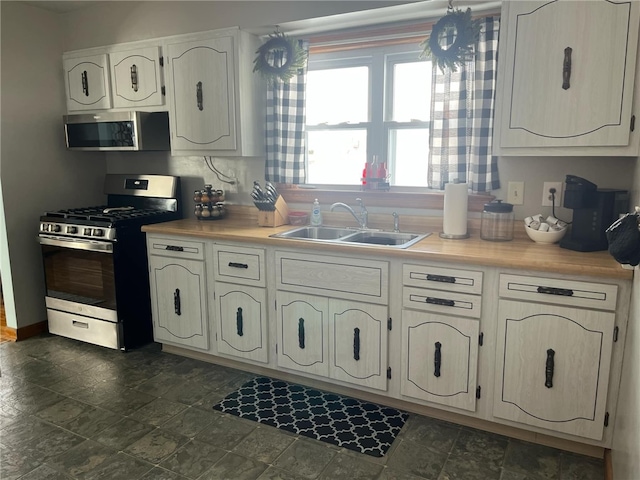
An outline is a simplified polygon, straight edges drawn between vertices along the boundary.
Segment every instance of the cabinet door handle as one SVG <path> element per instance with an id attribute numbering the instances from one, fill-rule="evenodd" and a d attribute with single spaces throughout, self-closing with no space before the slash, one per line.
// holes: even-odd
<path id="1" fill-rule="evenodd" d="M 174 294 L 174 310 L 176 315 L 180 316 L 181 314 L 181 305 L 180 294 L 180 290 L 176 288 Z"/>
<path id="2" fill-rule="evenodd" d="M 547 349 L 547 356 L 545 370 L 545 385 L 548 389 L 553 387 L 554 361 L 554 357 L 555 353 L 553 349 Z"/>
<path id="3" fill-rule="evenodd" d="M 455 277 L 440 275 L 431 274 L 427 274 L 427 277 L 426 277 L 428 281 L 432 281 L 448 283 L 455 283 L 456 281 Z"/>
<path id="4" fill-rule="evenodd" d="M 360 357 L 360 329 L 358 328 L 354 328 L 354 341 L 353 345 L 354 353 L 354 360 L 359 361 Z"/>
<path id="5" fill-rule="evenodd" d="M 564 289 L 560 288 L 548 287 L 539 286 L 538 288 L 537 286 L 537 292 L 542 294 L 546 294 L 564 296 L 572 296 L 574 292 L 570 289 Z"/>
<path id="6" fill-rule="evenodd" d="M 87 71 L 83 71 L 81 74 L 81 78 L 82 88 L 83 93 L 88 97 L 89 95 L 88 76 Z"/>
<path id="7" fill-rule="evenodd" d="M 137 92 L 139 87 L 138 86 L 138 70 L 136 65 L 132 64 L 130 68 L 131 76 L 131 85 L 134 92 Z"/>
<path id="8" fill-rule="evenodd" d="M 451 307 L 455 306 L 455 301 L 452 300 L 433 297 L 427 297 L 425 301 L 426 303 Z"/>
<path id="9" fill-rule="evenodd" d="M 435 343 L 434 364 L 434 376 L 436 377 L 440 377 L 441 375 L 441 345 L 440 341 Z"/>
<path id="10" fill-rule="evenodd" d="M 304 320 L 303 318 L 299 318 L 298 327 L 298 332 L 299 348 L 304 350 L 305 346 L 305 333 Z"/>
<path id="11" fill-rule="evenodd" d="M 196 85 L 196 93 L 197 107 L 201 112 L 203 109 L 203 98 L 202 83 L 200 80 Z"/>
<path id="12" fill-rule="evenodd" d="M 563 80 L 562 87 L 565 91 L 570 88 L 570 82 L 572 62 L 571 58 L 572 52 L 572 47 L 566 47 L 564 51 L 563 70 Z"/>
<path id="13" fill-rule="evenodd" d="M 230 262 L 229 261 L 228 266 L 234 268 L 248 269 L 248 264 L 238 263 L 234 262 Z"/>
<path id="14" fill-rule="evenodd" d="M 165 248 L 165 250 L 172 251 L 183 252 L 184 250 L 184 248 L 180 246 L 168 245 Z"/>
<path id="15" fill-rule="evenodd" d="M 241 337 L 243 336 L 243 317 L 242 308 L 238 306 L 236 317 L 236 319 L 237 335 Z"/>

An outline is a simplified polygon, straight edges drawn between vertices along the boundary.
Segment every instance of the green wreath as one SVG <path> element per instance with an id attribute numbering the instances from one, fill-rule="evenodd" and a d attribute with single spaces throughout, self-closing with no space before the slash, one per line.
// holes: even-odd
<path id="1" fill-rule="evenodd" d="M 481 26 L 479 20 L 472 20 L 470 7 L 464 13 L 461 9 L 451 10 L 435 24 L 429 37 L 419 45 L 424 49 L 419 58 L 428 58 L 435 62 L 443 73 L 448 69 L 455 72 L 458 66 L 463 66 L 473 54 L 475 45 L 479 37 Z M 450 34 L 456 35 L 452 45 L 447 48 L 443 48 L 440 42 L 443 37 Z"/>
<path id="2" fill-rule="evenodd" d="M 287 84 L 291 78 L 298 74 L 299 70 L 305 67 L 308 55 L 306 51 L 300 46 L 298 41 L 290 38 L 280 32 L 276 32 L 270 35 L 268 40 L 256 51 L 257 56 L 254 61 L 253 73 L 258 72 L 270 83 L 272 83 L 279 79 Z M 281 52 L 284 62 L 280 67 L 273 64 L 274 54 Z"/>

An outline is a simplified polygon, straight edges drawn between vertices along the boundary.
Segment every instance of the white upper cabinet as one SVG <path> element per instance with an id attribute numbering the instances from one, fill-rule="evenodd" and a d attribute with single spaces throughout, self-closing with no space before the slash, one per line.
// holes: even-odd
<path id="1" fill-rule="evenodd" d="M 111 108 L 111 101 L 108 60 L 106 54 L 93 55 L 71 58 L 63 57 L 63 64 L 67 111 L 79 111 Z"/>
<path id="2" fill-rule="evenodd" d="M 634 82 L 638 37 L 640 2 L 555 0 L 551 1 L 512 1 L 503 3 L 496 116 L 496 147 L 503 155 L 516 154 L 580 155 L 637 154 L 637 144 L 631 149 Z"/>
<path id="3" fill-rule="evenodd" d="M 113 81 L 113 108 L 124 108 L 150 106 L 159 106 L 164 104 L 164 96 L 162 90 L 162 57 L 158 45 L 137 49 L 121 51 L 115 51 L 109 54 L 111 73 L 111 77 Z"/>
<path id="4" fill-rule="evenodd" d="M 257 47 L 257 38 L 235 28 L 191 37 L 186 42 L 182 37 L 167 44 L 167 74 L 171 101 L 169 105 L 172 137 L 172 154 L 199 155 L 264 156 L 264 133 L 261 126 L 264 119 L 260 97 L 260 84 L 252 70 L 252 55 Z"/>

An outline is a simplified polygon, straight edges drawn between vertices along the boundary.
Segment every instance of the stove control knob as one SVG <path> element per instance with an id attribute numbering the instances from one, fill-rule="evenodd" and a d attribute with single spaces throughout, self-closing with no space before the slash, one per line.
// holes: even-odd
<path id="1" fill-rule="evenodd" d="M 60 232 L 61 230 L 61 226 L 56 224 L 54 224 L 50 226 L 50 231 L 55 232 Z"/>
<path id="2" fill-rule="evenodd" d="M 93 236 L 100 237 L 102 237 L 104 235 L 104 231 L 101 229 L 93 229 L 92 234 L 93 232 Z"/>
<path id="3" fill-rule="evenodd" d="M 74 234 L 78 232 L 77 227 L 73 226 L 68 226 L 66 230 L 66 233 L 70 234 Z"/>
<path id="4" fill-rule="evenodd" d="M 83 231 L 83 235 L 87 236 L 91 236 L 92 232 L 92 229 L 90 228 L 84 228 Z"/>

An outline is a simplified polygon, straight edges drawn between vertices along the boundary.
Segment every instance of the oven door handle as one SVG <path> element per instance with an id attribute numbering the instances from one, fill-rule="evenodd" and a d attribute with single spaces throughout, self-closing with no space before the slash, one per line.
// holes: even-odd
<path id="1" fill-rule="evenodd" d="M 40 244 L 73 249 L 85 250 L 104 253 L 113 253 L 113 244 L 110 242 L 94 241 L 78 239 L 74 239 L 66 237 L 40 235 L 38 238 Z"/>

